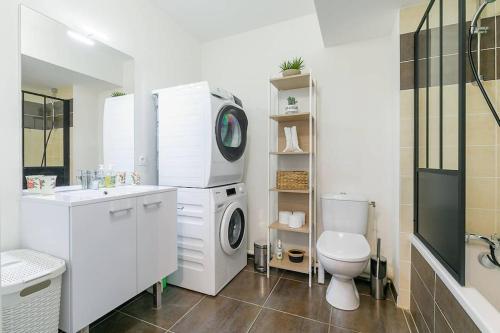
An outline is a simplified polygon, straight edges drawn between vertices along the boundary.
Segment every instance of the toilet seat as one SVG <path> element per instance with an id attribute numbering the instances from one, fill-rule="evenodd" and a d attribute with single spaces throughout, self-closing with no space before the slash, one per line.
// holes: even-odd
<path id="1" fill-rule="evenodd" d="M 317 251 L 322 255 L 328 258 L 340 261 L 349 262 L 359 262 L 366 261 L 370 256 L 370 247 L 365 237 L 359 234 L 331 231 L 324 231 L 319 238 L 317 242 Z"/>

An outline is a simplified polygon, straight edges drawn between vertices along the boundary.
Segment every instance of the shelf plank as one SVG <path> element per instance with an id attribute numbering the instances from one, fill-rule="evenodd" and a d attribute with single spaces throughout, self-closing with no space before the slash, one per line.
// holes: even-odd
<path id="1" fill-rule="evenodd" d="M 308 155 L 311 153 L 306 151 L 304 152 L 270 152 L 271 155 Z"/>
<path id="2" fill-rule="evenodd" d="M 309 272 L 308 263 L 309 265 L 309 257 L 305 254 L 303 261 L 300 263 L 294 263 L 290 261 L 286 252 L 284 252 L 283 255 L 283 259 L 278 261 L 274 255 L 273 259 L 272 259 L 269 264 L 271 268 L 272 267 L 298 272 L 304 273 L 308 274 Z"/>
<path id="3" fill-rule="evenodd" d="M 306 73 L 302 74 L 283 77 L 279 77 L 270 79 L 271 84 L 281 91 L 286 90 L 305 88 L 309 87 L 310 81 L 310 73 Z"/>
<path id="4" fill-rule="evenodd" d="M 308 234 L 309 232 L 309 226 L 310 225 L 306 224 L 299 228 L 291 228 L 287 226 L 289 225 L 278 223 L 280 222 L 276 222 L 270 225 L 269 224 L 269 228 L 274 229 L 292 232 Z"/>
<path id="5" fill-rule="evenodd" d="M 288 190 L 273 188 L 269 190 L 274 192 L 289 193 L 306 194 L 310 193 L 309 192 L 309 190 Z"/>
<path id="6" fill-rule="evenodd" d="M 310 113 L 308 112 L 303 112 L 301 113 L 295 113 L 285 114 L 271 115 L 270 118 L 276 121 L 281 122 L 301 121 L 310 119 Z"/>

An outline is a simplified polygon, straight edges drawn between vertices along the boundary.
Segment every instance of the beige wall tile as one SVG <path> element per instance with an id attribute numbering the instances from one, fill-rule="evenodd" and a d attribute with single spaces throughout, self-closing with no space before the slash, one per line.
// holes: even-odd
<path id="1" fill-rule="evenodd" d="M 466 111 L 468 114 L 473 113 L 485 113 L 490 112 L 489 108 L 485 101 L 483 96 L 479 88 L 471 83 L 466 83 Z M 493 104 L 496 105 L 497 95 L 496 86 L 496 81 L 490 80 L 492 81 L 485 81 L 483 84 Z"/>
<path id="2" fill-rule="evenodd" d="M 459 101 L 458 94 L 458 84 L 455 84 L 451 85 L 447 85 L 443 86 L 443 115 L 448 116 L 453 116 L 457 117 L 458 115 L 458 99 Z"/>
<path id="3" fill-rule="evenodd" d="M 458 22 L 458 2 L 455 0 L 444 0 L 443 3 L 443 23 L 444 25 L 457 24 Z"/>
<path id="4" fill-rule="evenodd" d="M 449 170 L 458 170 L 458 146 L 451 146 L 449 147 L 444 147 L 443 150 L 443 168 Z"/>
<path id="5" fill-rule="evenodd" d="M 400 232 L 408 233 L 412 233 L 413 231 L 413 205 L 411 204 L 406 204 L 404 205 L 400 205 Z"/>
<path id="6" fill-rule="evenodd" d="M 413 123 L 412 119 L 406 118 L 408 119 L 401 119 L 400 124 L 400 146 L 403 147 L 413 147 Z"/>
<path id="7" fill-rule="evenodd" d="M 400 184 L 400 203 L 403 204 L 413 204 L 413 177 L 401 177 Z"/>
<path id="8" fill-rule="evenodd" d="M 410 283 L 411 265 L 410 261 L 406 260 L 402 260 L 400 263 L 400 276 L 399 285 L 400 289 L 409 290 L 410 288 Z"/>
<path id="9" fill-rule="evenodd" d="M 458 146 L 458 116 L 454 115 L 450 115 L 452 116 L 444 116 L 443 119 L 443 142 L 444 146 Z"/>
<path id="10" fill-rule="evenodd" d="M 496 184 L 496 179 L 492 178 L 474 178 L 470 177 L 466 179 L 466 207 L 468 208 L 487 209 L 491 210 L 495 209 L 496 204 L 495 200 Z"/>
<path id="11" fill-rule="evenodd" d="M 467 116 L 466 133 L 466 146 L 475 145 L 495 145 L 496 137 L 496 126 L 497 126 L 492 117 L 491 114 L 483 113 L 485 114 L 472 114 Z"/>
<path id="12" fill-rule="evenodd" d="M 411 176 L 413 173 L 413 149 L 411 148 L 400 148 L 400 172 L 401 176 Z"/>
<path id="13" fill-rule="evenodd" d="M 403 261 L 408 261 L 408 263 L 411 259 L 411 249 L 410 238 L 409 240 L 410 233 L 402 232 L 400 232 L 399 237 L 399 242 L 400 260 Z"/>
<path id="14" fill-rule="evenodd" d="M 495 223 L 495 210 L 471 209 L 466 209 L 466 231 L 470 233 L 475 233 L 485 235 L 492 235 L 495 231 L 496 228 Z"/>
<path id="15" fill-rule="evenodd" d="M 404 309 L 409 309 L 410 307 L 410 291 L 408 290 L 404 290 L 400 288 L 398 292 L 397 306 Z"/>
<path id="16" fill-rule="evenodd" d="M 413 6 L 404 8 L 400 10 L 400 34 L 408 33 L 410 32 L 414 32 L 418 26 L 419 23 L 427 7 L 428 1 L 422 1 L 422 2 Z"/>
<path id="17" fill-rule="evenodd" d="M 405 90 L 401 90 L 400 93 L 400 118 L 403 119 L 413 119 L 414 94 L 412 89 L 409 89 Z"/>
<path id="18" fill-rule="evenodd" d="M 496 150 L 497 150 L 495 146 L 475 146 L 473 147 L 467 147 L 466 152 L 466 177 L 496 177 Z"/>

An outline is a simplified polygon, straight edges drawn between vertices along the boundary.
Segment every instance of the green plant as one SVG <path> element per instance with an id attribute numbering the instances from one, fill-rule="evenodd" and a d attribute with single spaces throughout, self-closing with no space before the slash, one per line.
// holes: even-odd
<path id="1" fill-rule="evenodd" d="M 286 99 L 288 100 L 288 105 L 295 105 L 297 102 L 295 98 L 295 97 L 290 96 Z"/>
<path id="2" fill-rule="evenodd" d="M 115 97 L 122 96 L 126 95 L 126 93 L 121 91 L 114 91 L 113 93 L 112 91 L 111 97 Z"/>
<path id="3" fill-rule="evenodd" d="M 302 70 L 304 67 L 304 62 L 302 58 L 300 57 L 296 57 L 291 60 L 287 60 L 283 62 L 280 66 L 281 71 L 283 71 L 291 69 Z"/>

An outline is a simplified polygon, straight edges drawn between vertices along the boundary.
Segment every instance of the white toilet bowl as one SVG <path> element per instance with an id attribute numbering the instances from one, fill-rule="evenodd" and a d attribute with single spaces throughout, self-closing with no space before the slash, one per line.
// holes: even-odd
<path id="1" fill-rule="evenodd" d="M 317 251 L 320 264 L 320 270 L 323 269 L 331 274 L 332 278 L 328 287 L 326 295 L 327 301 L 336 308 L 344 310 L 356 310 L 359 306 L 359 295 L 356 287 L 353 278 L 361 274 L 366 266 L 370 256 L 370 247 L 365 237 L 359 234 L 331 231 L 324 231 L 319 238 L 317 244 Z"/>

